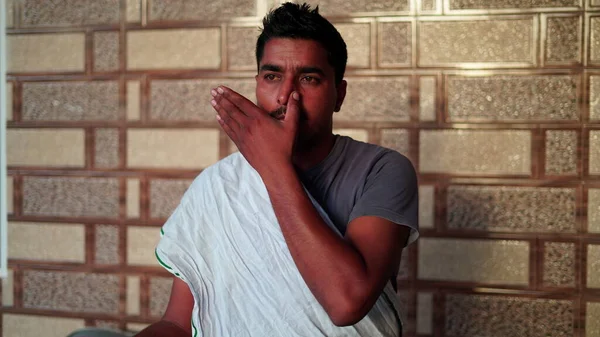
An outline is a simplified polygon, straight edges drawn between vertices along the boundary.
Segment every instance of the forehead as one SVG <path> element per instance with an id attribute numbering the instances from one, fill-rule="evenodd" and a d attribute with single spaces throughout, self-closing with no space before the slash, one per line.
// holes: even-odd
<path id="1" fill-rule="evenodd" d="M 330 67 L 327 57 L 327 52 L 319 42 L 312 40 L 281 38 L 275 38 L 268 41 L 265 45 L 260 65 L 269 64 L 284 66 L 318 66 L 324 68 Z"/>

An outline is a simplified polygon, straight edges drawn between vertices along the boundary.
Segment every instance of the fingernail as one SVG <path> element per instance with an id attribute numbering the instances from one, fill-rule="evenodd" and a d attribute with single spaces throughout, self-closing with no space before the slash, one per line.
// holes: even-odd
<path id="1" fill-rule="evenodd" d="M 217 102 L 215 100 L 211 100 L 211 102 L 210 102 L 213 107 L 217 105 Z"/>
<path id="2" fill-rule="evenodd" d="M 298 100 L 299 98 L 299 94 L 297 92 L 293 92 L 292 97 L 294 98 L 292 99 Z"/>
<path id="3" fill-rule="evenodd" d="M 214 98 L 217 94 L 217 93 L 214 89 L 212 91 L 211 89 L 211 94 Z"/>
<path id="4" fill-rule="evenodd" d="M 224 90 L 220 87 L 217 88 L 218 93 L 223 94 L 224 92 Z"/>

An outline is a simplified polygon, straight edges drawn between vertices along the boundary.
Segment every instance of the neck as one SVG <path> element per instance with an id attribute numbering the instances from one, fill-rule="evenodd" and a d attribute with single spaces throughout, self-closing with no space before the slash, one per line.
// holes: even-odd
<path id="1" fill-rule="evenodd" d="M 293 163 L 299 171 L 305 171 L 313 167 L 325 159 L 332 149 L 335 141 L 335 136 L 331 133 L 329 133 L 324 136 L 309 143 L 298 144 L 293 156 Z"/>

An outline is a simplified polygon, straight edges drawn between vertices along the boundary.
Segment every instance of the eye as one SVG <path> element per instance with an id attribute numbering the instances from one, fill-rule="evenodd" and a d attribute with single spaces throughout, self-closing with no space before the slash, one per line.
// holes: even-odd
<path id="1" fill-rule="evenodd" d="M 275 81 L 279 79 L 279 76 L 275 74 L 269 73 L 267 74 L 265 74 L 263 78 L 268 81 Z"/>
<path id="2" fill-rule="evenodd" d="M 317 84 L 319 83 L 319 79 L 317 77 L 311 76 L 305 76 L 301 78 L 301 81 L 305 83 L 312 84 Z"/>

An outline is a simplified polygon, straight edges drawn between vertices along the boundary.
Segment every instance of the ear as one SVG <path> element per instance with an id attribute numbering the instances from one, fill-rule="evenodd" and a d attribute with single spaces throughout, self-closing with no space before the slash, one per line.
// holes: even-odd
<path id="1" fill-rule="evenodd" d="M 337 99 L 335 107 L 334 112 L 339 112 L 346 95 L 347 84 L 347 80 L 342 80 L 336 89 L 337 93 Z"/>

